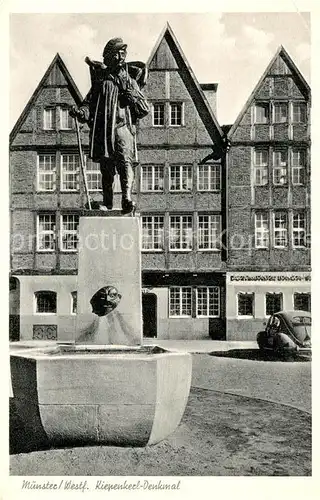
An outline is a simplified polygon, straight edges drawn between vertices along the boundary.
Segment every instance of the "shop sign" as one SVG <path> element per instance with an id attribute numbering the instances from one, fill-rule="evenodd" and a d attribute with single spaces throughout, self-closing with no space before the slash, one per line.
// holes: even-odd
<path id="1" fill-rule="evenodd" d="M 229 275 L 230 282 L 290 282 L 311 282 L 311 274 L 281 274 L 275 275 L 266 273 L 257 274 L 253 275 L 249 274 L 239 274 Z"/>

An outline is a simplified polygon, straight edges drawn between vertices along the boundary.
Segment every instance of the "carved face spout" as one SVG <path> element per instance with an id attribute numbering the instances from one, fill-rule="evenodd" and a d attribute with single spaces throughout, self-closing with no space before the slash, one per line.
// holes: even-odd
<path id="1" fill-rule="evenodd" d="M 119 293 L 116 287 L 112 286 L 105 286 L 98 290 L 93 296 L 90 301 L 92 308 L 93 313 L 100 317 L 105 316 L 114 310 L 118 305 L 122 297 Z"/>

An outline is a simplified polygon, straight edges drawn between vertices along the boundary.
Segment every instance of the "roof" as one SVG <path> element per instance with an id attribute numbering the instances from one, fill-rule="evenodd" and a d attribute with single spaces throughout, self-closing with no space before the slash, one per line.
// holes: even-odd
<path id="1" fill-rule="evenodd" d="M 279 311 L 276 313 L 274 314 L 279 314 L 285 317 L 290 320 L 292 320 L 292 318 L 297 316 L 310 317 L 312 312 L 300 310 L 285 310 L 283 311 Z"/>
<path id="2" fill-rule="evenodd" d="M 49 76 L 49 75 L 55 64 L 58 64 L 60 70 L 63 75 L 67 81 L 70 92 L 76 103 L 78 105 L 82 102 L 83 98 L 71 75 L 68 70 L 59 53 L 57 53 L 45 73 L 19 117 L 10 134 L 10 143 L 13 141 L 21 126 L 32 108 L 38 97 L 41 92 L 44 85 Z"/>
<path id="3" fill-rule="evenodd" d="M 279 55 L 281 56 L 291 71 L 294 77 L 296 82 L 299 86 L 302 92 L 307 97 L 309 97 L 311 92 L 310 87 L 288 53 L 282 45 L 277 49 L 277 50 L 266 69 L 259 80 L 239 114 L 228 134 L 228 138 L 231 139 L 234 133 L 242 119 L 247 110 L 253 101 L 256 93 L 263 81 L 265 79 L 274 63 Z"/>
<path id="4" fill-rule="evenodd" d="M 223 147 L 223 132 L 211 107 L 209 104 L 205 95 L 190 66 L 168 22 L 167 23 L 153 49 L 147 62 L 147 66 L 149 67 L 163 39 L 167 41 L 178 68 L 181 69 L 181 77 L 192 98 L 200 117 L 202 120 L 212 141 L 218 146 Z M 218 85 L 216 84 L 208 84 L 211 85 Z"/>

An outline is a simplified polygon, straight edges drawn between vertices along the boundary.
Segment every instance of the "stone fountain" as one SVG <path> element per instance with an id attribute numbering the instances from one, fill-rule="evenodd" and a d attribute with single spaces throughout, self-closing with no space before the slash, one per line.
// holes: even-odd
<path id="1" fill-rule="evenodd" d="M 14 403 L 27 432 L 38 437 L 39 441 L 48 445 L 106 444 L 124 446 L 142 446 L 154 444 L 164 439 L 176 429 L 183 415 L 190 390 L 192 366 L 191 354 L 169 351 L 156 346 L 143 346 L 142 335 L 140 221 L 138 216 L 114 216 L 115 212 L 105 212 L 98 215 L 92 210 L 88 215 L 80 218 L 79 231 L 79 245 L 77 325 L 74 343 L 70 345 L 58 344 L 54 347 L 32 348 L 11 355 L 11 372 Z"/>

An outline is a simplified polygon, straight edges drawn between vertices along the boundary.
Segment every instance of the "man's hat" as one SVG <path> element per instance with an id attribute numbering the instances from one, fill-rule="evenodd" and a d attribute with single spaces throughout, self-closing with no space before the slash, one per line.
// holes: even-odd
<path id="1" fill-rule="evenodd" d="M 120 49 L 125 49 L 127 48 L 127 44 L 124 43 L 122 38 L 112 38 L 114 39 L 109 40 L 104 48 L 103 52 L 103 56 L 104 58 L 109 55 Z"/>

